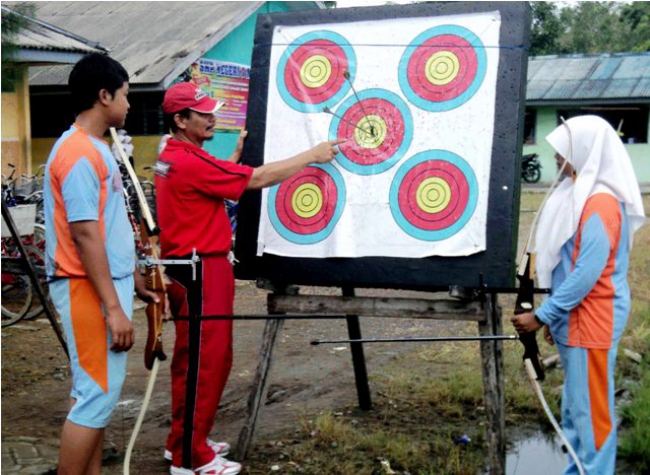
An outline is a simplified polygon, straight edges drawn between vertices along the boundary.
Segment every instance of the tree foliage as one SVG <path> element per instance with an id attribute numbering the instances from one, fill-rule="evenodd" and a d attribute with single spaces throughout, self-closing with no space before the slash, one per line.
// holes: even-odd
<path id="1" fill-rule="evenodd" d="M 1 42 L 2 58 L 1 81 L 1 87 L 3 92 L 9 92 L 14 91 L 17 83 L 20 79 L 20 71 L 12 61 L 12 57 L 19 47 L 16 43 L 17 36 L 20 30 L 25 27 L 27 21 L 24 16 L 34 17 L 35 5 L 30 3 L 24 3 L 11 6 L 11 10 L 2 9 L 1 24 Z"/>
<path id="2" fill-rule="evenodd" d="M 589 54 L 602 53 L 650 51 L 650 2 L 615 2 L 597 1 L 595 2 L 580 2 L 561 7 L 555 2 L 531 2 L 532 11 L 531 42 L 530 55 L 538 55 L 581 53 Z"/>

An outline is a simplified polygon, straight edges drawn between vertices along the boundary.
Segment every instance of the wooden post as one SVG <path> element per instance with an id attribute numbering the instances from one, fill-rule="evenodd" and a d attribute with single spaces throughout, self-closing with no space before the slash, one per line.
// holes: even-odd
<path id="1" fill-rule="evenodd" d="M 351 352 L 358 397 L 359 407 L 362 410 L 370 410 L 372 406 L 364 352 L 362 343 L 350 343 Z M 359 315 L 346 315 L 349 338 L 355 340 L 362 338 L 359 319 Z M 354 297 L 355 293 L 353 288 L 349 287 L 343 287 L 342 292 L 344 297 Z"/>
<path id="2" fill-rule="evenodd" d="M 249 397 L 247 408 L 248 418 L 240 433 L 234 458 L 240 461 L 245 459 L 256 434 L 262 406 L 264 405 L 267 397 L 269 380 L 273 362 L 273 354 L 275 350 L 278 337 L 281 334 L 284 323 L 284 319 L 275 319 L 266 321 L 263 337 L 263 341 L 260 353 L 260 358 L 254 380 L 254 387 Z"/>
<path id="3" fill-rule="evenodd" d="M 488 450 L 488 472 L 492 475 L 505 475 L 505 419 L 504 376 L 503 346 L 502 341 L 481 341 L 481 353 L 483 373 L 484 401 L 487 419 L 486 430 L 486 438 Z M 479 322 L 479 334 L 484 335 L 502 335 L 502 326 L 500 310 L 498 306 L 496 294 L 487 294 L 485 302 L 485 322 Z"/>

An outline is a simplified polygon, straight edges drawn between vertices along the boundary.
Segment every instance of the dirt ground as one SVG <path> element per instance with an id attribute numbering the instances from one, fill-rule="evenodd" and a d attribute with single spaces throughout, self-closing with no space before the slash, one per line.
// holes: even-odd
<path id="1" fill-rule="evenodd" d="M 276 438 L 289 437 L 299 429 L 301 417 L 317 414 L 321 410 L 336 410 L 341 407 L 353 407 L 357 402 L 350 352 L 346 345 L 309 345 L 310 340 L 327 337 L 347 338 L 345 320 L 323 320 L 317 321 L 289 320 L 285 324 L 271 375 L 268 399 L 261 416 L 257 438 L 257 448 Z M 66 414 L 70 383 L 67 360 L 47 320 L 42 318 L 2 329 L 2 437 L 25 436 L 57 440 Z M 246 406 L 258 362 L 264 321 L 239 321 L 235 323 L 235 359 L 213 432 L 213 438 L 228 441 L 235 446 L 246 416 Z M 129 356 L 129 372 L 120 403 L 107 430 L 107 445 L 116 455 L 107 462 L 104 474 L 122 474 L 121 461 L 139 410 L 149 375 L 142 362 L 143 345 L 146 334 L 146 319 L 141 308 L 135 315 L 137 342 Z M 170 422 L 170 359 L 162 363 L 151 402 L 133 454 L 130 473 L 139 474 L 169 473 L 162 454 Z M 447 335 L 453 332 L 455 323 L 427 320 L 362 318 L 361 326 L 363 337 L 435 335 L 443 330 Z M 236 314 L 266 314 L 266 292 L 257 288 L 253 282 L 237 281 Z M 369 372 L 380 369 L 382 365 L 402 352 L 415 350 L 410 344 L 365 345 L 365 353 Z M 243 465 L 247 474 L 271 473 L 271 467 L 252 458 Z M 372 290 L 359 291 L 357 295 L 427 296 L 423 293 Z M 173 324 L 167 323 L 164 330 L 164 346 L 169 357 L 174 339 Z M 301 288 L 301 293 L 340 294 L 340 289 Z"/>

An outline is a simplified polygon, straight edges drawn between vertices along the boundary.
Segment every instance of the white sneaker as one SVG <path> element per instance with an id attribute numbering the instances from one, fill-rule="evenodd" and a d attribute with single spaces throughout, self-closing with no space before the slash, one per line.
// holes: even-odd
<path id="1" fill-rule="evenodd" d="M 240 473 L 242 467 L 239 463 L 227 460 L 217 455 L 214 460 L 208 464 L 195 470 L 171 466 L 170 471 L 170 475 L 236 475 Z"/>
<path id="2" fill-rule="evenodd" d="M 231 447 L 227 442 L 216 442 L 210 439 L 207 439 L 207 444 L 211 447 L 215 454 L 222 457 L 228 455 Z M 168 461 L 172 461 L 172 454 L 170 450 L 165 449 L 164 454 L 164 458 Z"/>

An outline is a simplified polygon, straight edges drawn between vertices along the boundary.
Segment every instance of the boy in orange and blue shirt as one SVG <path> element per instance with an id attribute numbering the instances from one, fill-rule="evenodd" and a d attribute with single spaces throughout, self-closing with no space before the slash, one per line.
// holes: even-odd
<path id="1" fill-rule="evenodd" d="M 46 234 L 46 265 L 52 300 L 62 320 L 70 355 L 72 376 L 71 407 L 62 432 L 58 474 L 100 474 L 104 432 L 119 397 L 126 372 L 126 352 L 133 346 L 134 336 L 131 322 L 134 289 L 143 300 L 160 301 L 156 295 L 145 290 L 143 280 L 135 270 L 134 236 L 126 211 L 120 173 L 108 144 L 101 138 L 108 128 L 122 126 L 128 110 L 128 75 L 120 64 L 105 55 L 91 54 L 83 58 L 73 68 L 69 80 L 76 121 L 55 144 L 47 162 L 44 187 Z"/>

